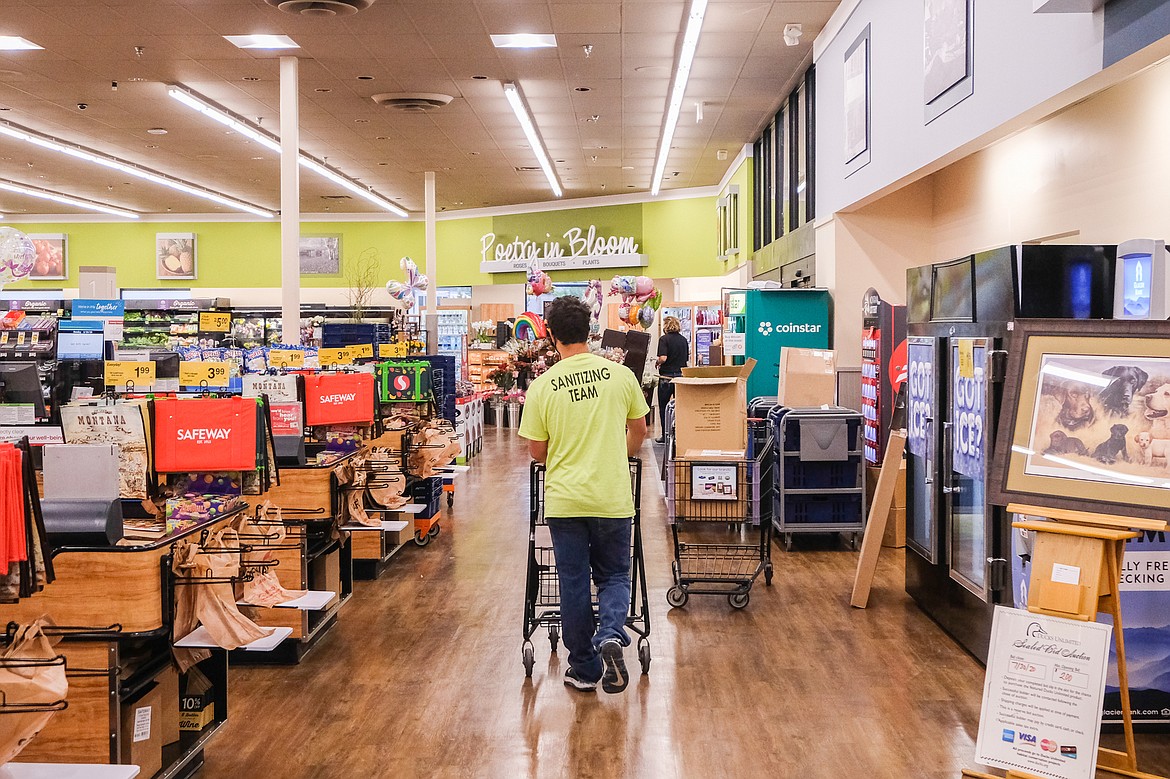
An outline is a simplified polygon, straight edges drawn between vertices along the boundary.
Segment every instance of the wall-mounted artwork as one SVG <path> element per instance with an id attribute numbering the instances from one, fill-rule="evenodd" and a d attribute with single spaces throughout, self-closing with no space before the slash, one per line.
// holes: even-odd
<path id="1" fill-rule="evenodd" d="M 32 270 L 29 275 L 29 279 L 42 280 L 63 280 L 68 278 L 67 251 L 67 238 L 65 234 L 29 234 L 28 237 L 32 240 L 36 250 L 36 260 Z"/>
<path id="2" fill-rule="evenodd" d="M 973 0 L 924 0 L 924 85 L 925 121 L 929 123 L 973 93 L 973 53 L 972 38 Z"/>
<path id="3" fill-rule="evenodd" d="M 340 235 L 325 235 L 323 236 L 301 236 L 299 243 L 299 254 L 300 274 L 305 275 L 337 275 L 341 272 L 340 249 L 341 239 Z"/>
<path id="4" fill-rule="evenodd" d="M 196 235 L 192 233 L 156 233 L 156 277 L 161 280 L 192 280 L 197 279 Z"/>
<path id="5" fill-rule="evenodd" d="M 870 93 L 869 60 L 870 28 L 868 24 L 847 51 L 844 60 L 844 107 L 845 159 L 847 175 L 870 161 Z"/>

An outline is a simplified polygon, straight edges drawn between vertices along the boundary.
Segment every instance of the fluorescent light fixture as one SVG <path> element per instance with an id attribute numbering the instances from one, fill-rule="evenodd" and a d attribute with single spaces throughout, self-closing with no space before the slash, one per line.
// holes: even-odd
<path id="1" fill-rule="evenodd" d="M 0 51 L 42 50 L 42 47 L 24 38 L 17 36 L 0 36 Z"/>
<path id="2" fill-rule="evenodd" d="M 709 0 L 692 0 L 683 39 L 670 97 L 667 106 L 657 158 L 650 186 L 651 195 L 656 197 L 659 193 L 685 93 L 707 6 Z"/>
<path id="3" fill-rule="evenodd" d="M 237 47 L 243 49 L 273 50 L 292 49 L 301 48 L 289 36 L 272 34 L 251 34 L 247 35 L 227 35 L 223 37 Z"/>
<path id="4" fill-rule="evenodd" d="M 0 122 L 0 135 L 5 136 L 105 167 L 157 184 L 234 209 L 266 218 L 275 217 L 274 212 L 162 173 L 124 161 L 109 155 L 65 142 L 59 139 L 7 122 Z"/>
<path id="5" fill-rule="evenodd" d="M 518 33 L 512 34 L 496 34 L 490 35 L 494 48 L 557 48 L 556 38 L 554 34 Z"/>
<path id="6" fill-rule="evenodd" d="M 563 192 L 544 145 L 517 84 L 512 82 L 506 82 L 504 86 L 505 95 L 523 130 L 530 146 L 556 197 L 561 197 Z"/>
<path id="7" fill-rule="evenodd" d="M 168 95 L 179 102 L 270 150 L 280 154 L 281 148 L 279 137 L 213 103 L 205 98 L 178 85 L 168 85 Z M 381 208 L 402 217 L 409 216 L 408 212 L 388 199 L 303 151 L 299 151 L 298 161 L 301 167 L 308 169 Z"/>
<path id="8" fill-rule="evenodd" d="M 52 191 L 20 184 L 0 178 L 0 190 L 51 201 L 91 211 L 100 212 L 131 219 L 139 219 L 138 214 L 127 210 L 80 198 Z"/>

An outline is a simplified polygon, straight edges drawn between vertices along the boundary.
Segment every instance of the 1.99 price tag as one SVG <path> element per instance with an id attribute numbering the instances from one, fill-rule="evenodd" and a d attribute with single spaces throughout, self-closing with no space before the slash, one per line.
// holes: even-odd
<path id="1" fill-rule="evenodd" d="M 138 387 L 146 387 L 154 384 L 156 376 L 156 365 L 154 361 L 106 361 L 104 369 L 105 385 L 110 386 L 120 386 L 132 384 Z"/>

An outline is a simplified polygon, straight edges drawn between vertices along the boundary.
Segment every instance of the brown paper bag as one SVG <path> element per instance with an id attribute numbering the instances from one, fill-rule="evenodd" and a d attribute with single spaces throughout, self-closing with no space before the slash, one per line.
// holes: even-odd
<path id="1" fill-rule="evenodd" d="M 42 621 L 38 621 L 19 629 L 12 644 L 0 654 L 0 702 L 10 709 L 6 712 L 0 712 L 0 766 L 10 761 L 44 728 L 56 710 L 63 707 L 68 687 L 64 658 L 59 657 L 41 630 Z"/>

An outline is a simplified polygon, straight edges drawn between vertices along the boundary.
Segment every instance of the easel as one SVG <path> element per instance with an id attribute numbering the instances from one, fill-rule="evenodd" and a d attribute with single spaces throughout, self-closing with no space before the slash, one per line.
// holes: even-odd
<path id="1" fill-rule="evenodd" d="M 1012 504 L 1007 511 L 1017 514 L 1045 517 L 1052 521 L 1014 521 L 1013 527 L 1037 532 L 1032 556 L 1027 608 L 1030 612 L 1080 621 L 1094 621 L 1100 611 L 1112 616 L 1122 711 L 1125 751 L 1098 748 L 1098 770 L 1133 779 L 1165 779 L 1138 770 L 1135 747 L 1119 596 L 1121 570 L 1126 542 L 1146 531 L 1164 531 L 1168 523 L 1158 520 L 1124 517 Z M 989 774 L 963 769 L 962 776 L 983 779 L 998 779 Z M 1030 773 L 1010 770 L 1006 779 L 1038 779 Z M 1056 577 L 1054 582 L 1055 565 L 1065 566 Z M 1069 582 L 1074 568 L 1076 583 Z"/>

